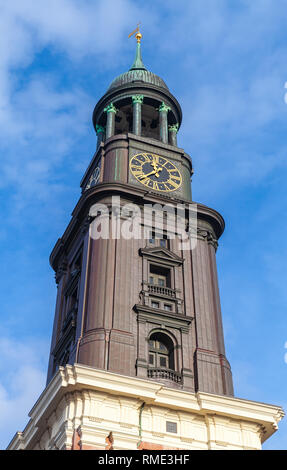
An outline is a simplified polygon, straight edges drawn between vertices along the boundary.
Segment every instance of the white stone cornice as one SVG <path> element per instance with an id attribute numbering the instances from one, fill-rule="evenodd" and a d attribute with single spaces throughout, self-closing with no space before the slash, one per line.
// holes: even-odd
<path id="1" fill-rule="evenodd" d="M 77 364 L 73 366 L 68 365 L 58 371 L 39 398 L 29 415 L 31 419 L 23 432 L 16 434 L 8 448 L 13 449 L 35 448 L 38 442 L 41 447 L 52 448 L 56 442 L 58 448 L 71 447 L 73 433 L 79 425 L 83 433 L 83 441 L 88 445 L 93 446 L 93 433 L 97 433 L 96 446 L 100 445 L 101 429 L 116 432 L 121 443 L 119 447 L 124 449 L 124 441 L 135 440 L 138 432 L 140 407 L 144 402 L 147 406 L 142 413 L 146 420 L 151 419 L 152 427 L 150 437 L 159 433 L 165 436 L 165 422 L 169 412 L 174 414 L 174 419 L 183 426 L 182 435 L 178 437 L 179 441 L 185 438 L 202 448 L 218 448 L 232 446 L 238 448 L 260 448 L 261 443 L 274 433 L 284 413 L 281 407 L 243 399 L 200 392 L 194 393 L 169 388 L 159 383 L 150 380 L 126 376 Z M 169 436 L 170 442 L 173 443 L 174 436 Z M 204 443 L 205 432 L 209 437 Z M 192 428 L 190 436 L 185 433 Z M 234 444 L 235 435 L 238 443 Z"/>
<path id="2" fill-rule="evenodd" d="M 231 416 L 236 419 L 255 422 L 264 426 L 265 430 L 262 442 L 264 442 L 274 431 L 278 429 L 278 422 L 284 417 L 285 413 L 281 407 L 244 399 L 222 396 L 210 394 L 198 391 L 197 396 L 201 412 L 208 413 L 213 412 L 218 415 L 227 416 Z"/>

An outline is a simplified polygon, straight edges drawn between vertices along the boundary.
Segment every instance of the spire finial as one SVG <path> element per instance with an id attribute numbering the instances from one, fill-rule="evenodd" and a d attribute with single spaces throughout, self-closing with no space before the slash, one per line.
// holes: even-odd
<path id="1" fill-rule="evenodd" d="M 141 23 L 139 22 L 136 29 L 131 33 L 130 34 L 128 37 L 129 38 L 133 36 L 134 34 L 136 38 L 137 39 L 137 43 L 140 43 L 141 41 L 142 35 L 139 30 L 139 26 Z"/>
<path id="2" fill-rule="evenodd" d="M 138 23 L 137 28 L 131 33 L 130 33 L 128 37 L 131 38 L 129 37 L 135 36 L 137 40 L 137 47 L 135 60 L 130 70 L 139 69 L 143 70 L 147 70 L 144 65 L 142 61 L 141 52 L 141 43 L 142 35 L 139 30 L 139 25 L 142 23 Z"/>

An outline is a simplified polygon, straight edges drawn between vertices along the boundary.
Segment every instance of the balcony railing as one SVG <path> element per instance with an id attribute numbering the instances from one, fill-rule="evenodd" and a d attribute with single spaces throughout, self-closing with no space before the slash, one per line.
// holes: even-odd
<path id="1" fill-rule="evenodd" d="M 149 378 L 158 379 L 165 379 L 170 380 L 177 383 L 182 383 L 182 378 L 181 374 L 180 374 L 175 371 L 170 369 L 156 368 L 149 368 L 147 372 L 148 372 L 148 376 Z"/>
<path id="2" fill-rule="evenodd" d="M 155 294 L 164 295 L 169 297 L 176 298 L 176 290 L 169 288 L 165 286 L 161 286 L 153 284 L 148 284 L 148 292 L 151 294 Z"/>

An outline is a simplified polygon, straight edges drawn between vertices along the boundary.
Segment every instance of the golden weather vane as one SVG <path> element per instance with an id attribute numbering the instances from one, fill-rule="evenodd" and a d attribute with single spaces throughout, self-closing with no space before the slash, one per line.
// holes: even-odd
<path id="1" fill-rule="evenodd" d="M 142 36 L 142 35 L 139 30 L 139 25 L 142 23 L 138 23 L 137 27 L 133 32 L 129 34 L 128 38 L 129 38 L 135 35 L 136 38 L 138 43 L 140 43 Z"/>

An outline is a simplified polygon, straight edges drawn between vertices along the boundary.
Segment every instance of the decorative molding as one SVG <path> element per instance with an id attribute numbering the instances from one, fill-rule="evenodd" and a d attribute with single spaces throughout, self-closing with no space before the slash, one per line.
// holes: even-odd
<path id="1" fill-rule="evenodd" d="M 96 132 L 97 136 L 101 133 L 105 133 L 105 127 L 98 124 L 96 126 Z"/>
<path id="2" fill-rule="evenodd" d="M 103 419 L 104 418 L 92 417 L 94 416 L 89 416 L 88 419 L 93 422 L 102 423 Z"/>
<path id="3" fill-rule="evenodd" d="M 133 104 L 138 103 L 142 104 L 143 103 L 144 95 L 134 95 L 133 94 L 132 99 Z"/>
<path id="4" fill-rule="evenodd" d="M 93 221 L 95 218 L 95 216 L 93 216 L 87 215 L 84 220 L 82 224 L 81 229 L 83 236 L 88 230 L 90 225 Z"/>
<path id="5" fill-rule="evenodd" d="M 60 284 L 59 283 L 63 275 L 65 275 L 67 272 L 67 265 L 68 267 L 67 259 L 64 259 L 59 263 L 58 268 L 55 274 L 55 278 L 56 284 Z"/>
<path id="6" fill-rule="evenodd" d="M 217 239 L 211 231 L 205 229 L 199 228 L 197 228 L 197 235 L 199 239 L 206 240 L 208 244 L 212 245 L 215 249 L 215 251 L 216 251 L 218 247 L 218 243 Z"/>
<path id="7" fill-rule="evenodd" d="M 176 124 L 170 125 L 169 124 L 168 129 L 170 132 L 174 132 L 177 133 L 179 129 L 179 125 L 177 122 Z"/>
<path id="8" fill-rule="evenodd" d="M 140 255 L 145 257 L 153 261 L 159 261 L 170 266 L 178 266 L 184 263 L 184 258 L 182 258 L 177 255 L 171 251 L 164 247 L 146 247 L 140 249 L 139 252 Z"/>
<path id="9" fill-rule="evenodd" d="M 181 330 L 184 334 L 188 332 L 193 319 L 193 317 L 189 317 L 181 314 L 177 314 L 174 312 L 169 312 L 164 310 L 158 309 L 153 308 L 145 305 L 137 304 L 134 306 L 134 310 L 137 314 L 137 320 L 142 323 L 145 322 L 156 324 L 162 327 L 167 328 L 173 328 Z"/>
<path id="10" fill-rule="evenodd" d="M 163 102 L 162 102 L 159 108 L 158 107 L 159 112 L 167 112 L 171 110 L 171 107 L 167 105 Z"/>
<path id="11" fill-rule="evenodd" d="M 108 105 L 108 106 L 104 108 L 104 112 L 110 113 L 111 112 L 115 113 L 116 114 L 118 110 L 117 109 L 112 102 Z"/>

